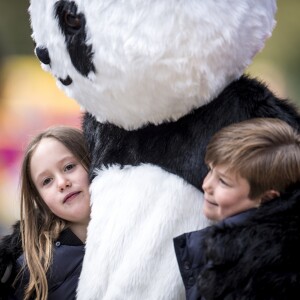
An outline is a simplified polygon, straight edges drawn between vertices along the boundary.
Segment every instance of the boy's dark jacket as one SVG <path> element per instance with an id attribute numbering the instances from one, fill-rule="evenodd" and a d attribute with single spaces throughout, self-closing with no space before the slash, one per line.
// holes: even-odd
<path id="1" fill-rule="evenodd" d="M 298 299 L 300 292 L 300 186 L 298 185 L 278 198 L 266 203 L 252 213 L 242 222 L 238 224 L 225 221 L 205 229 L 183 235 L 174 239 L 176 253 L 183 279 L 186 287 L 187 299 L 224 300 L 271 300 Z"/>

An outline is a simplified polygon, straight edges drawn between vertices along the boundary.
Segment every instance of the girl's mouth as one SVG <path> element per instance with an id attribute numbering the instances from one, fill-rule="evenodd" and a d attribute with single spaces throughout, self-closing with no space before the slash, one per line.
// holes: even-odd
<path id="1" fill-rule="evenodd" d="M 68 194 L 64 197 L 63 203 L 65 203 L 70 201 L 74 199 L 80 192 L 80 191 L 78 192 L 72 192 Z"/>

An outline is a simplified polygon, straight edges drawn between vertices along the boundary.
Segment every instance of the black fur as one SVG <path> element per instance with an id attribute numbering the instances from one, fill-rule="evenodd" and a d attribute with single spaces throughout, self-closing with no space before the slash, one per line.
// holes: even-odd
<path id="1" fill-rule="evenodd" d="M 8 265 L 10 264 L 14 265 L 16 260 L 22 253 L 22 246 L 20 228 L 20 223 L 19 221 L 14 224 L 12 234 L 3 237 L 0 242 L 0 281 L 3 276 L 5 272 Z M 13 268 L 11 279 L 4 283 L 0 283 L 0 300 L 5 299 L 4 295 L 5 295 L 9 288 L 15 275 Z"/>
<path id="2" fill-rule="evenodd" d="M 202 270 L 198 279 L 200 294 L 207 300 L 246 300 L 250 299 L 261 300 L 290 300 L 299 298 L 300 289 L 300 188 L 299 184 L 280 198 L 267 202 L 258 209 L 254 216 L 240 226 L 215 226 L 206 232 L 203 253 L 208 263 L 207 267 Z"/>
<path id="3" fill-rule="evenodd" d="M 86 22 L 84 14 L 78 12 L 78 8 L 74 1 L 68 2 L 70 1 L 61 0 L 56 3 L 55 8 L 55 13 L 60 28 L 65 37 L 67 48 L 72 62 L 74 66 L 83 76 L 87 77 L 90 72 L 95 72 L 95 68 L 93 62 L 93 55 L 92 46 L 86 44 L 86 33 L 85 28 Z"/>
<path id="4" fill-rule="evenodd" d="M 36 55 L 40 61 L 44 64 L 49 65 L 51 62 L 49 54 L 48 49 L 43 47 L 36 47 L 35 50 Z"/>
<path id="5" fill-rule="evenodd" d="M 90 178 L 94 176 L 93 172 L 95 168 L 100 168 L 111 164 L 130 165 L 136 166 L 142 163 L 148 163 L 156 165 L 169 172 L 178 175 L 197 188 L 201 189 L 203 179 L 207 171 L 204 161 L 204 156 L 207 143 L 213 134 L 224 126 L 247 119 L 257 117 L 267 117 L 283 119 L 299 131 L 300 117 L 295 108 L 286 100 L 281 100 L 277 98 L 268 90 L 266 86 L 253 79 L 248 78 L 244 76 L 227 87 L 216 99 L 205 106 L 199 108 L 188 115 L 175 122 L 171 122 L 158 125 L 149 125 L 135 131 L 128 131 L 111 124 L 100 124 L 91 114 L 86 113 L 83 124 L 84 132 L 92 159 Z"/>

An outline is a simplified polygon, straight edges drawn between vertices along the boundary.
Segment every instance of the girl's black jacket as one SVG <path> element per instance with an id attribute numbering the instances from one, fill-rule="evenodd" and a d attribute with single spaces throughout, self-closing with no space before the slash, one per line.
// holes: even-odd
<path id="1" fill-rule="evenodd" d="M 236 223 L 225 220 L 212 226 L 199 231 L 188 233 L 174 239 L 175 249 L 180 269 L 187 293 L 187 299 L 224 300 L 270 300 L 299 299 L 300 291 L 300 186 L 298 185 L 285 193 L 280 197 L 266 203 L 260 207 L 249 212 L 248 217 L 243 217 L 241 222 Z"/>
<path id="2" fill-rule="evenodd" d="M 84 253 L 84 245 L 78 237 L 69 229 L 65 229 L 54 243 L 53 260 L 49 271 L 47 275 L 48 283 L 48 300 L 58 300 L 56 299 L 71 300 L 76 299 L 76 291 L 81 270 Z M 15 278 L 18 272 L 22 268 L 24 261 L 24 255 L 20 252 L 15 255 L 21 254 L 11 265 L 13 266 L 10 278 L 5 278 L 5 282 L 2 282 L 0 286 L 0 299 L 13 300 L 11 299 L 19 300 L 24 299 L 23 295 L 25 287 L 28 282 L 29 275 L 26 269 L 24 273 L 17 282 L 14 289 L 11 285 Z M 7 267 L 7 262 L 2 258 L 12 259 L 12 257 L 7 257 L 5 251 L 6 247 L 10 247 L 10 243 L 16 242 L 18 234 L 18 225 L 15 225 L 14 231 L 11 235 L 4 238 L 0 246 L 0 271 Z"/>

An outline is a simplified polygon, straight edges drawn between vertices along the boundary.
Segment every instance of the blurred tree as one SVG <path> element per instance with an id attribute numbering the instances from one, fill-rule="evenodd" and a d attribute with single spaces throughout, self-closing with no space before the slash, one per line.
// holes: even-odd
<path id="1" fill-rule="evenodd" d="M 3 72 L 1 71 L 3 68 L 3 55 L 1 45 L 0 43 L 0 108 L 1 106 L 2 95 L 3 89 Z"/>
<path id="2" fill-rule="evenodd" d="M 271 62 L 275 69 L 279 70 L 286 82 L 287 94 L 300 104 L 300 50 L 299 52 L 300 44 L 300 23 L 299 19 L 300 5 L 300 0 L 277 0 L 278 9 L 276 17 L 277 23 L 272 35 L 270 39 L 267 41 L 266 46 L 260 54 L 255 58 L 254 63 L 251 69 L 255 70 L 255 66 L 259 64 L 262 61 Z"/>
<path id="3" fill-rule="evenodd" d="M 22 0 L 0 0 L 0 47 L 2 50 L 4 56 L 8 55 L 21 54 L 33 54 L 33 43 L 31 39 L 31 33 L 28 10 L 29 0 L 26 1 Z"/>

